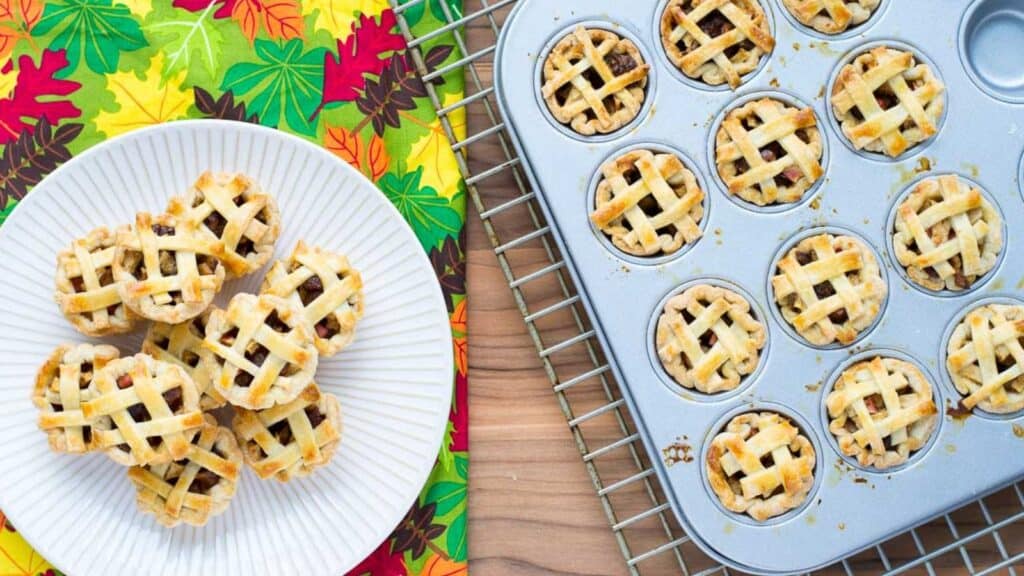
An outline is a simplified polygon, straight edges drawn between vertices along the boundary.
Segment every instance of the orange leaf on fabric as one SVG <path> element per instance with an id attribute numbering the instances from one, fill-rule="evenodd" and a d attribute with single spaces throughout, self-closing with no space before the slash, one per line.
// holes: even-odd
<path id="1" fill-rule="evenodd" d="M 371 180 L 375 182 L 381 178 L 387 170 L 390 162 L 390 157 L 386 149 L 385 144 L 382 138 L 374 133 L 367 150 L 367 163 Z"/>
<path id="2" fill-rule="evenodd" d="M 459 374 L 466 375 L 468 370 L 468 342 L 465 336 L 453 339 L 455 364 Z"/>
<path id="3" fill-rule="evenodd" d="M 337 56 L 328 51 L 324 58 L 324 87 L 322 101 L 317 113 L 327 104 L 335 102 L 355 101 L 359 96 L 359 92 L 365 88 L 365 74 L 379 75 L 387 65 L 390 52 L 399 51 L 405 48 L 404 38 L 394 32 L 396 25 L 396 18 L 392 10 L 385 10 L 381 15 L 379 23 L 371 17 L 364 14 L 360 16 L 358 27 L 352 23 L 354 33 L 343 41 L 337 40 Z"/>
<path id="4" fill-rule="evenodd" d="M 451 315 L 451 324 L 453 332 L 460 334 L 466 334 L 467 328 L 467 308 L 466 299 L 464 299 L 456 305 L 454 310 Z"/>
<path id="5" fill-rule="evenodd" d="M 433 555 L 425 564 L 420 576 L 468 576 L 468 565 L 464 562 L 458 562 L 444 558 L 439 555 Z"/>
<path id="6" fill-rule="evenodd" d="M 254 41 L 261 28 L 265 28 L 270 38 L 283 39 L 301 38 L 303 34 L 303 21 L 298 3 L 294 0 L 237 0 L 232 11 L 232 18 L 238 22 L 244 34 L 250 42 Z"/>
<path id="7" fill-rule="evenodd" d="M 363 154 L 364 145 L 360 136 L 341 126 L 335 127 L 328 127 L 324 137 L 324 146 L 333 153 L 344 161 L 348 163 L 361 172 L 363 172 L 361 161 Z"/>
<path id="8" fill-rule="evenodd" d="M 7 58 L 13 51 L 18 40 L 27 36 L 42 15 L 44 4 L 43 0 L 0 0 L 0 62 Z"/>
<path id="9" fill-rule="evenodd" d="M 79 117 L 82 112 L 68 100 L 56 97 L 69 95 L 81 87 L 80 83 L 56 78 L 57 74 L 69 64 L 65 51 L 44 50 L 38 65 L 26 54 L 18 59 L 17 81 L 14 88 L 8 97 L 0 100 L 0 145 L 17 140 L 22 131 L 32 132 L 34 124 L 25 123 L 44 117 L 53 125 L 57 125 L 62 119 Z M 6 78 L 14 71 L 14 61 L 9 61 L 0 71 Z"/>

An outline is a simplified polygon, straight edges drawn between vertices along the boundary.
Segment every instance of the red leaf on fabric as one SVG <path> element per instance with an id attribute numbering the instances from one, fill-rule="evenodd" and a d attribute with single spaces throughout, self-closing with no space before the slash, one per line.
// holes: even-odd
<path id="1" fill-rule="evenodd" d="M 300 8 L 296 0 L 236 0 L 232 13 L 232 18 L 238 22 L 244 34 L 252 44 L 261 27 L 265 28 L 271 38 L 280 39 L 290 39 L 303 36 L 303 22 Z"/>
<path id="2" fill-rule="evenodd" d="M 452 424 L 451 442 L 449 448 L 451 452 L 463 452 L 469 449 L 468 394 L 468 376 L 464 373 L 457 373 L 455 378 L 454 405 L 450 412 L 449 418 Z"/>
<path id="3" fill-rule="evenodd" d="M 207 9 L 211 3 L 221 4 L 214 13 L 214 19 L 222 19 L 231 17 L 233 11 L 237 0 L 174 0 L 172 6 L 178 8 L 182 8 L 191 12 L 201 12 Z"/>
<path id="4" fill-rule="evenodd" d="M 407 571 L 402 560 L 403 553 L 391 554 L 391 542 L 389 537 L 377 549 L 353 569 L 348 572 L 347 576 L 407 576 Z"/>
<path id="5" fill-rule="evenodd" d="M 18 59 L 18 74 L 14 91 L 8 98 L 0 100 L 0 144 L 6 144 L 17 139 L 22 131 L 32 133 L 34 124 L 27 124 L 25 119 L 37 120 L 43 116 L 53 125 L 57 125 L 61 119 L 79 117 L 82 112 L 68 100 L 56 98 L 54 96 L 66 96 L 82 87 L 78 82 L 53 78 L 56 73 L 67 66 L 68 62 L 65 50 L 53 51 L 44 49 L 39 66 L 35 64 L 30 56 L 24 55 Z M 9 61 L 2 71 L 9 72 L 13 69 L 13 61 Z"/>
<path id="6" fill-rule="evenodd" d="M 365 14 L 361 15 L 358 24 L 353 23 L 353 33 L 345 41 L 337 40 L 337 55 L 330 52 L 325 54 L 324 69 L 324 87 L 321 105 L 314 114 L 314 118 L 327 103 L 353 101 L 359 97 L 359 91 L 365 88 L 365 74 L 379 75 L 383 71 L 389 60 L 388 53 L 405 49 L 405 42 L 401 35 L 394 33 L 396 18 L 391 9 L 381 12 L 380 23 Z"/>

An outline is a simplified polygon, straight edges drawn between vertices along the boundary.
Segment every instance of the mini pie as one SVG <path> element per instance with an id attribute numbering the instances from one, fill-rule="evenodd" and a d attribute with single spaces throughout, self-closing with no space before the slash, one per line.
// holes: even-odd
<path id="1" fill-rule="evenodd" d="M 891 357 L 876 357 L 855 364 L 843 371 L 826 400 L 826 404 L 830 419 L 829 430 L 836 437 L 841 453 L 856 458 L 862 466 L 883 470 L 905 463 L 910 455 L 924 446 L 935 429 L 938 411 L 933 399 L 932 387 L 920 369 L 911 363 Z"/>
<path id="2" fill-rule="evenodd" d="M 204 343 L 215 354 L 214 387 L 233 405 L 254 410 L 292 401 L 312 379 L 318 363 L 318 354 L 313 342 L 313 334 L 300 307 L 282 298 L 266 294 L 259 296 L 241 293 L 231 299 L 227 310 L 214 310 L 207 325 Z"/>
<path id="3" fill-rule="evenodd" d="M 822 177 L 823 171 L 820 161 L 823 151 L 822 139 L 817 124 L 816 116 L 811 108 L 800 109 L 771 98 L 762 98 L 728 112 L 716 136 L 716 163 L 718 172 L 730 192 L 749 202 L 762 206 L 798 202 L 809 188 Z"/>
<path id="4" fill-rule="evenodd" d="M 76 344 L 63 344 L 57 347 L 37 373 L 32 399 L 34 404 L 40 411 L 38 423 L 40 429 L 46 432 L 51 449 L 58 452 L 83 453 L 94 448 L 93 423 L 83 415 L 82 404 L 96 396 L 93 375 L 119 356 L 118 349 L 108 345 Z"/>
<path id="5" fill-rule="evenodd" d="M 56 299 L 62 312 L 78 331 L 90 336 L 103 336 L 128 332 L 134 328 L 136 317 L 122 300 L 113 269 L 116 236 L 120 233 L 127 233 L 129 229 L 125 227 L 112 232 L 103 226 L 93 230 L 84 237 L 77 239 L 58 254 L 56 274 Z"/>
<path id="6" fill-rule="evenodd" d="M 706 460 L 706 472 L 711 487 L 725 508 L 736 513 L 745 513 L 758 521 L 764 521 L 798 507 L 805 501 L 814 482 L 815 452 L 811 443 L 791 421 L 775 412 L 744 413 L 730 420 L 725 429 L 712 440 Z"/>
<path id="7" fill-rule="evenodd" d="M 167 211 L 180 220 L 187 220 L 204 234 L 222 243 L 224 252 L 218 255 L 232 277 L 238 277 L 256 271 L 271 259 L 281 228 L 279 211 L 275 199 L 262 192 L 254 181 L 242 174 L 214 174 L 205 171 L 183 197 L 172 198 Z"/>
<path id="8" fill-rule="evenodd" d="M 637 47 L 633 42 L 607 30 L 578 27 L 554 46 L 544 63 L 542 95 L 551 113 L 559 123 L 568 125 L 579 134 L 588 136 L 597 133 L 610 133 L 628 124 L 639 114 L 643 104 L 650 65 L 645 63 Z"/>
<path id="9" fill-rule="evenodd" d="M 621 251 L 638 256 L 672 255 L 686 245 L 696 242 L 702 234 L 699 224 L 704 214 L 703 202 L 705 195 L 694 175 L 674 153 L 656 153 L 650 150 L 634 150 L 605 163 L 601 168 L 603 178 L 598 185 L 595 196 L 596 208 L 589 218 Z"/>
<path id="10" fill-rule="evenodd" d="M 225 273 L 219 259 L 223 252 L 222 244 L 198 232 L 193 224 L 186 221 L 179 221 L 171 215 L 165 214 L 154 217 L 147 213 L 138 213 L 134 230 L 123 230 L 118 233 L 113 267 L 115 280 L 119 282 L 120 295 L 130 309 L 144 318 L 170 324 L 178 324 L 199 315 L 207 308 L 222 285 Z"/>
<path id="11" fill-rule="evenodd" d="M 703 284 L 688 289 L 668 301 L 657 325 L 656 340 L 658 355 L 667 372 L 682 386 L 710 394 L 736 389 L 743 377 L 755 371 L 760 359 L 760 350 L 765 346 L 766 334 L 765 327 L 752 316 L 750 303 L 742 296 L 725 288 Z"/>
<path id="12" fill-rule="evenodd" d="M 881 46 L 859 55 L 840 70 L 831 97 L 832 108 L 845 136 L 855 148 L 897 157 L 913 146 L 934 136 L 945 105 L 944 87 L 927 64 L 919 63 L 912 52 Z"/>
<path id="13" fill-rule="evenodd" d="M 925 288 L 936 291 L 943 290 L 959 291 L 966 290 L 995 266 L 1003 246 L 1002 235 L 1002 220 L 998 212 L 979 190 L 957 175 L 945 175 L 921 181 L 897 209 L 893 242 L 896 257 L 912 281 Z"/>
<path id="14" fill-rule="evenodd" d="M 89 419 L 109 417 L 111 429 L 93 429 L 93 435 L 99 448 L 104 448 L 109 456 L 118 463 L 128 466 L 165 462 L 183 458 L 187 453 L 192 436 L 203 423 L 203 416 L 199 409 L 199 394 L 194 384 L 183 369 L 175 365 L 158 361 L 142 353 L 109 363 L 94 376 L 95 396 L 83 405 L 84 416 Z"/>
<path id="15" fill-rule="evenodd" d="M 199 407 L 203 410 L 213 410 L 226 404 L 226 400 L 212 385 L 214 372 L 218 367 L 215 361 L 213 351 L 203 345 L 206 326 L 210 316 L 215 307 L 211 306 L 205 312 L 189 321 L 175 325 L 156 322 L 151 325 L 142 344 L 142 352 L 150 355 L 160 361 L 176 364 L 185 370 L 192 379 L 201 395 Z"/>
<path id="16" fill-rule="evenodd" d="M 321 392 L 315 384 L 310 384 L 291 402 L 280 404 L 264 410 L 255 411 L 237 409 L 233 422 L 233 428 L 240 444 L 246 461 L 260 478 L 276 477 L 279 481 L 286 482 L 292 478 L 306 476 L 316 468 L 328 464 L 340 440 L 342 427 L 339 403 L 333 395 Z"/>
<path id="17" fill-rule="evenodd" d="M 850 28 L 861 24 L 867 21 L 879 6 L 881 0 L 783 0 L 786 9 L 801 23 L 825 34 L 838 34 Z"/>
<path id="18" fill-rule="evenodd" d="M 851 236 L 835 236 L 826 233 L 803 239 L 780 260 L 772 284 L 775 300 L 783 316 L 801 336 L 813 345 L 826 346 L 836 342 L 845 345 L 852 343 L 876 318 L 887 295 L 887 287 L 881 276 L 879 267 L 873 252 L 860 240 Z"/>
<path id="19" fill-rule="evenodd" d="M 775 45 L 764 10 L 758 0 L 671 0 L 661 18 L 660 28 L 662 44 L 671 62 L 687 76 L 713 86 L 727 83 L 735 90 L 742 82 L 742 76 L 755 70 L 764 56 L 771 53 Z"/>
<path id="20" fill-rule="evenodd" d="M 287 261 L 276 261 L 264 279 L 260 293 L 274 295 L 288 300 L 302 308 L 306 320 L 314 334 L 314 344 L 321 355 L 328 356 L 335 354 L 350 343 L 354 339 L 356 322 L 363 316 L 362 280 L 360 274 L 350 266 L 348 259 L 342 255 L 307 246 L 300 240 Z"/>
<path id="21" fill-rule="evenodd" d="M 1006 414 L 1024 410 L 1024 305 L 991 304 L 976 308 L 967 314 L 963 321 L 954 329 L 948 345 L 946 367 L 956 388 L 963 396 L 962 405 L 970 410 L 976 407 L 991 413 Z"/>
<path id="22" fill-rule="evenodd" d="M 136 488 L 138 508 L 142 511 L 154 514 L 159 523 L 168 527 L 176 526 L 181 522 L 196 526 L 204 526 L 209 518 L 225 511 L 234 495 L 242 461 L 242 455 L 235 438 L 229 429 L 219 426 L 213 416 L 207 414 L 198 433 L 194 435 L 183 458 L 170 462 L 131 467 L 128 471 L 128 477 Z"/>

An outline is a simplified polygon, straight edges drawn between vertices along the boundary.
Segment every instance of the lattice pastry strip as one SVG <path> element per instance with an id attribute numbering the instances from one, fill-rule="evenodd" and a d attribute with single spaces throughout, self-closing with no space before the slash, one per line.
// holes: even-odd
<path id="1" fill-rule="evenodd" d="M 683 246 L 697 241 L 703 235 L 699 225 L 704 213 L 703 202 L 705 194 L 691 171 L 687 169 L 677 155 L 670 153 L 655 153 L 649 150 L 634 150 L 605 163 L 601 168 L 604 179 L 599 183 L 595 197 L 597 206 L 590 219 L 621 251 L 640 256 L 675 253 Z"/>
<path id="2" fill-rule="evenodd" d="M 202 313 L 210 304 L 222 285 L 225 272 L 218 259 L 223 255 L 223 244 L 197 232 L 194 223 L 179 221 L 167 213 L 153 218 L 149 213 L 137 213 L 135 230 L 119 232 L 114 260 L 114 277 L 120 284 L 120 293 L 125 303 L 136 313 L 151 320 L 173 324 L 181 323 Z"/>
<path id="3" fill-rule="evenodd" d="M 918 63 L 912 53 L 882 46 L 858 56 L 841 70 L 835 83 L 831 99 L 832 107 L 845 135 L 855 148 L 897 157 L 914 145 L 934 136 L 938 130 L 937 125 L 944 108 L 944 87 L 927 64 Z"/>
<path id="4" fill-rule="evenodd" d="M 302 308 L 306 320 L 315 335 L 314 343 L 322 356 L 333 355 L 349 344 L 354 339 L 356 322 L 363 316 L 364 305 L 361 276 L 358 271 L 354 270 L 345 256 L 308 246 L 300 240 L 287 260 L 275 262 L 264 279 L 260 293 L 271 294 L 283 298 Z"/>
<path id="5" fill-rule="evenodd" d="M 129 231 L 127 226 L 112 232 L 102 226 L 91 231 L 85 236 L 76 240 L 58 254 L 55 278 L 56 282 L 56 299 L 63 313 L 78 331 L 90 336 L 103 336 L 128 332 L 134 328 L 136 317 L 123 302 L 119 290 L 119 285 L 114 276 L 113 266 L 116 235 Z"/>
<path id="6" fill-rule="evenodd" d="M 178 366 L 158 361 L 142 353 L 111 362 L 94 376 L 97 395 L 83 405 L 84 416 L 89 420 L 108 416 L 112 423 L 111 430 L 94 430 L 93 434 L 99 448 L 104 448 L 112 459 L 127 466 L 166 462 L 184 457 L 188 450 L 190 440 L 204 420 L 199 408 L 199 394 L 194 384 L 185 371 Z"/>
<path id="7" fill-rule="evenodd" d="M 804 194 L 824 173 L 819 161 L 823 153 L 822 140 L 812 108 L 798 109 L 771 98 L 761 98 L 729 112 L 723 121 L 716 138 L 716 162 L 718 171 L 730 191 L 747 201 L 760 205 L 798 202 Z"/>
<path id="8" fill-rule="evenodd" d="M 657 324 L 656 343 L 660 360 L 665 368 L 680 385 L 710 394 L 736 389 L 744 376 L 751 374 L 757 367 L 766 338 L 765 327 L 751 315 L 750 303 L 743 296 L 724 288 L 704 284 L 690 288 L 669 300 Z"/>
<path id="9" fill-rule="evenodd" d="M 93 427 L 97 425 L 109 427 L 109 422 L 97 422 L 85 417 L 82 408 L 83 403 L 93 399 L 97 392 L 94 383 L 94 374 L 119 357 L 118 349 L 108 345 L 83 344 L 63 344 L 57 347 L 38 371 L 32 397 L 34 405 L 40 410 L 38 425 L 47 435 L 51 449 L 58 452 L 81 453 L 94 449 Z"/>
<path id="10" fill-rule="evenodd" d="M 746 513 L 756 520 L 763 521 L 782 514 L 797 507 L 805 501 L 814 481 L 815 453 L 809 440 L 787 419 L 776 413 L 764 412 L 742 414 L 730 420 L 725 429 L 712 440 L 707 456 L 706 471 L 712 489 L 727 509 L 739 513 Z"/>
<path id="11" fill-rule="evenodd" d="M 194 436 L 185 456 L 172 462 L 131 467 L 128 471 L 128 476 L 136 488 L 138 508 L 142 511 L 154 514 L 158 522 L 167 527 L 173 527 L 182 522 L 196 526 L 204 526 L 210 517 L 217 515 L 226 510 L 235 493 L 243 458 L 235 438 L 229 429 L 219 426 L 215 418 L 207 413 L 204 417 L 204 424 Z"/>
<path id="12" fill-rule="evenodd" d="M 775 42 L 770 31 L 765 13 L 758 0 L 673 0 L 667 5 L 660 24 L 662 43 L 671 61 L 688 77 L 701 80 L 710 85 L 728 84 L 734 89 L 740 85 L 743 75 L 753 71 L 757 68 L 762 57 L 772 52 Z"/>
<path id="13" fill-rule="evenodd" d="M 1003 246 L 1002 235 L 1002 219 L 996 209 L 985 199 L 980 190 L 956 175 L 945 175 L 921 181 L 897 209 L 893 242 L 897 259 L 914 282 L 928 289 L 958 291 L 967 289 L 995 266 Z"/>
<path id="14" fill-rule="evenodd" d="M 309 384 L 294 401 L 258 411 L 236 410 L 233 426 L 247 462 L 261 478 L 275 477 L 280 481 L 287 481 L 295 477 L 306 476 L 316 468 L 326 465 L 331 459 L 340 440 L 342 428 L 340 407 L 334 395 L 324 393 L 314 384 Z"/>
<path id="15" fill-rule="evenodd" d="M 849 367 L 840 376 L 826 401 L 830 419 L 829 430 L 836 438 L 842 453 L 856 458 L 860 464 L 882 470 L 903 464 L 912 453 L 922 448 L 931 436 L 937 420 L 937 409 L 933 399 L 932 387 L 920 369 L 908 362 L 893 358 L 876 357 Z"/>
<path id="16" fill-rule="evenodd" d="M 314 345 L 312 333 L 307 325 L 302 309 L 288 301 L 269 294 L 258 296 L 241 293 L 232 298 L 226 311 L 217 310 L 213 312 L 207 325 L 204 345 L 213 351 L 217 365 L 213 386 L 233 405 L 254 410 L 292 401 L 312 379 L 318 362 L 318 354 Z"/>
<path id="17" fill-rule="evenodd" d="M 203 345 L 206 326 L 215 306 L 211 306 L 205 312 L 189 321 L 175 325 L 156 322 L 151 325 L 142 344 L 142 351 L 158 360 L 175 364 L 183 368 L 190 376 L 201 394 L 199 407 L 204 411 L 218 408 L 226 404 L 226 399 L 212 386 L 215 371 L 219 368 L 215 360 L 213 351 Z"/>
<path id="18" fill-rule="evenodd" d="M 576 132 L 585 135 L 613 132 L 629 123 L 640 113 L 645 97 L 645 89 L 650 65 L 645 63 L 639 51 L 633 42 L 607 30 L 587 29 L 578 25 L 572 33 L 561 40 L 553 47 L 544 64 L 542 95 L 553 116 L 561 123 L 570 125 Z"/>
<path id="19" fill-rule="evenodd" d="M 215 174 L 205 171 L 183 197 L 172 198 L 167 211 L 180 220 L 188 220 L 196 229 L 221 243 L 224 251 L 219 256 L 231 276 L 235 277 L 254 272 L 269 261 L 280 233 L 280 214 L 275 200 L 269 195 L 263 193 L 254 181 L 242 174 Z"/>
<path id="20" fill-rule="evenodd" d="M 800 335 L 814 345 L 825 346 L 837 341 L 844 345 L 852 343 L 862 331 L 873 323 L 887 294 L 887 287 L 880 274 L 880 269 L 872 251 L 854 237 L 823 234 L 803 239 L 779 261 L 777 275 L 772 278 L 774 296 L 784 317 Z"/>
<path id="21" fill-rule="evenodd" d="M 992 413 L 1005 414 L 1024 410 L 1024 305 L 992 304 L 973 309 L 953 331 L 948 345 L 946 367 L 956 388 L 963 396 L 962 405 L 969 409 L 978 408 Z"/>
<path id="22" fill-rule="evenodd" d="M 825 34 L 838 34 L 851 27 L 859 25 L 867 21 L 880 4 L 880 0 L 783 0 L 784 5 L 795 18 L 804 25 L 809 26 Z"/>

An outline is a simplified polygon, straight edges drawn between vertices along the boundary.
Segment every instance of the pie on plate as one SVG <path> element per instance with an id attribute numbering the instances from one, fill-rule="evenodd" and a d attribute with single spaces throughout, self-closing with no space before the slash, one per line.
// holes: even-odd
<path id="1" fill-rule="evenodd" d="M 840 70 L 831 94 L 831 106 L 844 136 L 856 149 L 896 157 L 936 135 L 945 104 L 944 86 L 929 65 L 919 61 L 913 53 L 901 49 L 879 46 L 857 56 Z"/>
<path id="2" fill-rule="evenodd" d="M 976 186 L 955 175 L 943 175 L 921 181 L 897 208 L 893 244 L 897 260 L 905 269 L 910 279 L 921 287 L 934 291 L 962 291 L 971 288 L 978 280 L 995 267 L 1003 247 L 1001 215 Z"/>
<path id="3" fill-rule="evenodd" d="M 119 283 L 115 280 L 113 267 L 116 235 L 129 231 L 127 227 L 112 231 L 103 226 L 90 231 L 86 236 L 75 240 L 58 254 L 56 273 L 56 299 L 63 314 L 79 331 L 88 336 L 104 336 L 129 332 L 135 327 L 136 315 L 125 304 L 119 291 Z"/>
<path id="4" fill-rule="evenodd" d="M 963 397 L 961 404 L 968 409 L 977 408 L 995 414 L 1007 414 L 1024 410 L 1024 305 L 990 304 L 972 309 L 954 330 L 948 343 L 946 367 L 954 385 Z"/>
<path id="5" fill-rule="evenodd" d="M 544 64 L 541 93 L 549 110 L 556 120 L 582 135 L 588 136 L 613 132 L 625 126 L 635 119 L 642 109 L 650 66 L 644 60 L 636 45 L 630 40 L 608 30 L 577 26 L 572 33 L 563 38 L 553 47 Z"/>
<path id="6" fill-rule="evenodd" d="M 734 90 L 742 83 L 742 76 L 757 69 L 762 59 L 770 55 L 775 45 L 764 9 L 758 0 L 670 0 L 662 16 L 660 24 L 661 41 L 670 61 L 687 76 L 713 86 L 727 84 Z"/>
<path id="7" fill-rule="evenodd" d="M 649 256 L 670 255 L 695 242 L 702 236 L 700 222 L 704 215 L 704 193 L 693 174 L 675 153 L 639 149 L 628 152 L 607 162 L 601 167 L 602 179 L 598 184 L 595 196 L 596 207 L 590 218 L 600 231 L 607 236 L 618 249 L 635 256 Z"/>
<path id="8" fill-rule="evenodd" d="M 771 281 L 774 297 L 784 319 L 808 342 L 817 346 L 826 346 L 834 344 L 849 345 L 877 319 L 888 292 L 873 251 L 860 240 L 851 236 L 825 233 L 803 239 L 778 262 L 776 274 Z"/>
<path id="9" fill-rule="evenodd" d="M 754 372 L 760 362 L 760 352 L 766 342 L 766 329 L 752 314 L 750 303 L 741 295 L 722 287 L 705 284 L 701 284 L 690 288 L 668 300 L 657 324 L 656 343 L 659 358 L 666 371 L 682 386 L 710 394 L 732 390 L 739 386 L 744 377 Z"/>
<path id="10" fill-rule="evenodd" d="M 912 363 L 889 357 L 877 357 L 854 364 L 843 371 L 825 401 L 830 419 L 829 430 L 835 437 L 842 453 L 856 459 L 862 466 L 883 470 L 903 464 L 914 453 L 926 445 L 936 427 L 938 411 L 934 401 L 932 386 L 919 368 Z"/>
<path id="11" fill-rule="evenodd" d="M 805 194 L 825 173 L 821 165 L 823 140 L 812 108 L 798 108 L 775 99 L 766 97 L 746 104 L 727 113 L 716 136 L 715 158 L 718 172 L 730 193 L 759 206 L 799 202 Z"/>
<path id="12" fill-rule="evenodd" d="M 84 416 L 82 409 L 83 403 L 93 399 L 98 394 L 93 380 L 95 373 L 120 356 L 119 352 L 114 346 L 83 344 L 62 344 L 56 348 L 38 372 L 32 396 L 33 402 L 40 412 L 38 423 L 40 429 L 46 432 L 51 449 L 58 452 L 83 453 L 92 450 L 95 446 L 93 431 L 94 422 Z"/>
<path id="13" fill-rule="evenodd" d="M 732 512 L 748 514 L 753 519 L 762 522 L 783 514 L 800 506 L 806 499 L 814 483 L 815 451 L 810 441 L 789 419 L 775 412 L 744 413 L 731 419 L 723 430 L 712 439 L 706 459 L 706 473 L 712 489 L 724 507 Z"/>
<path id="14" fill-rule="evenodd" d="M 218 408 L 226 404 L 226 399 L 212 386 L 214 373 L 217 368 L 213 351 L 203 345 L 206 326 L 212 313 L 217 307 L 212 306 L 198 316 L 184 323 L 173 325 L 156 322 L 151 325 L 142 344 L 142 352 L 148 354 L 157 360 L 178 365 L 187 372 L 200 392 L 200 408 L 205 411 Z"/>

